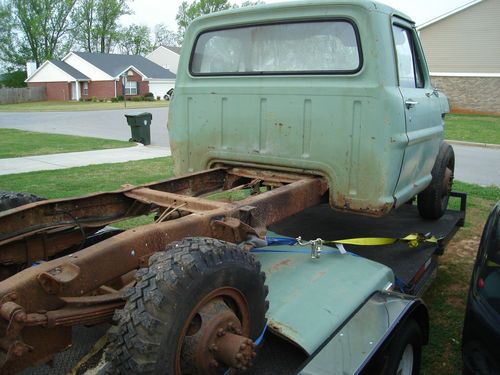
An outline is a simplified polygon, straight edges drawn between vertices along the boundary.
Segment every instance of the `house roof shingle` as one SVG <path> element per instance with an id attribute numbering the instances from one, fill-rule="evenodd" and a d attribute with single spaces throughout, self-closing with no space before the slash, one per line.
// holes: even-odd
<path id="1" fill-rule="evenodd" d="M 70 65 L 62 61 L 58 60 L 50 60 L 50 62 L 77 80 L 90 80 L 90 78 L 85 75 L 81 72 Z"/>
<path id="2" fill-rule="evenodd" d="M 77 52 L 73 52 L 78 56 L 82 58 L 95 66 L 111 76 L 116 77 L 122 73 L 131 66 L 135 67 L 149 79 L 174 79 L 176 78 L 175 74 L 168 70 L 141 56 L 137 55 L 108 54 L 100 53 Z"/>

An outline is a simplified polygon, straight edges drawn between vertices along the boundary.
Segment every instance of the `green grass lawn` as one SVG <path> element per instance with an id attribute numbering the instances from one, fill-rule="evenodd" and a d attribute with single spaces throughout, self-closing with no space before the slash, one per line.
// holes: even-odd
<path id="1" fill-rule="evenodd" d="M 124 184 L 131 184 L 135 185 L 164 179 L 172 176 L 172 157 L 163 157 L 152 159 L 119 163 L 95 165 L 50 171 L 42 171 L 0 176 L 0 190 L 32 193 L 47 198 L 61 198 L 88 194 L 93 192 L 117 190 Z"/>
<path id="2" fill-rule="evenodd" d="M 36 102 L 13 104 L 0 104 L 0 112 L 32 112 L 55 111 L 86 111 L 124 109 L 125 105 L 124 102 L 113 103 L 111 102 L 91 102 L 69 101 L 42 101 L 40 102 Z M 161 107 L 168 107 L 169 102 L 164 100 L 158 101 L 146 101 L 138 102 L 126 101 L 126 109 L 150 108 Z"/>
<path id="3" fill-rule="evenodd" d="M 440 261 L 437 278 L 423 297 L 430 310 L 431 324 L 430 343 L 424 348 L 422 374 L 452 375 L 461 373 L 460 341 L 467 293 L 471 272 L 483 226 L 491 209 L 500 196 L 500 187 L 482 187 L 456 181 L 454 190 L 468 193 L 468 206 L 465 227 L 460 230 L 448 246 Z M 20 191 L 32 193 L 48 198 L 58 198 L 76 196 L 93 192 L 114 190 L 127 183 L 135 185 L 160 180 L 172 176 L 172 159 L 168 157 L 115 164 L 107 164 L 51 171 L 37 172 L 2 176 L 0 180 L 0 190 Z M 130 220 L 121 227 L 128 227 L 151 222 L 152 217 Z M 458 207 L 458 202 L 454 201 L 451 206 Z"/>
<path id="4" fill-rule="evenodd" d="M 457 114 L 448 114 L 445 118 L 445 138 L 451 140 L 475 142 L 495 144 L 500 144 L 500 116 L 475 115 Z"/>
<path id="5" fill-rule="evenodd" d="M 11 129 L 0 129 L 0 158 L 8 158 L 69 152 L 85 151 L 116 148 L 130 147 L 136 144 L 129 142 L 95 138 L 33 132 Z"/>

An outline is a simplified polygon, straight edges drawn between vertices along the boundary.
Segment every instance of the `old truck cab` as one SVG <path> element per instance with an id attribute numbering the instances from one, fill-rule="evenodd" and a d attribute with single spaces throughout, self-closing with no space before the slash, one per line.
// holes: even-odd
<path id="1" fill-rule="evenodd" d="M 443 118 L 449 108 L 447 98 L 432 87 L 425 58 L 413 21 L 403 14 L 387 6 L 370 1 L 296 1 L 227 11 L 201 17 L 192 23 L 185 35 L 168 126 L 176 173 L 181 174 L 219 166 L 247 166 L 320 175 L 328 179 L 330 206 L 335 209 L 380 216 L 400 206 L 418 194 L 420 213 L 427 218 L 439 218 L 445 210 L 453 176 L 454 161 L 451 147 L 443 143 Z"/>

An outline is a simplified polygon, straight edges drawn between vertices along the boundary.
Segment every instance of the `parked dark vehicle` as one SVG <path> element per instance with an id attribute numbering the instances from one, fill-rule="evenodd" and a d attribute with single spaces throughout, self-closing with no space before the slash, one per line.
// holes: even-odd
<path id="1" fill-rule="evenodd" d="M 495 206 L 490 215 L 484 228 L 474 268 L 469 292 L 463 331 L 462 348 L 464 367 L 463 374 L 500 374 L 500 248 L 500 200 Z"/>

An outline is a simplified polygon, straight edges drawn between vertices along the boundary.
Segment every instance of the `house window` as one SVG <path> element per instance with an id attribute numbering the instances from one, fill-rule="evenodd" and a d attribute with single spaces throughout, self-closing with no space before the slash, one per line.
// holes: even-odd
<path id="1" fill-rule="evenodd" d="M 84 96 L 88 96 L 88 82 L 83 82 L 83 94 Z"/>
<path id="2" fill-rule="evenodd" d="M 128 81 L 126 82 L 125 91 L 125 95 L 137 95 L 137 82 L 135 81 Z"/>

